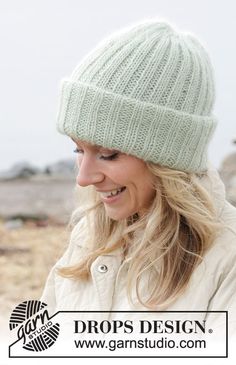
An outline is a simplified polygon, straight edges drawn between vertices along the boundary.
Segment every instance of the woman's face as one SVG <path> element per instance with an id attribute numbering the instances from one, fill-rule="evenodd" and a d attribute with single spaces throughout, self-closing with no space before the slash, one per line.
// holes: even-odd
<path id="1" fill-rule="evenodd" d="M 93 185 L 95 189 L 99 194 L 104 205 L 106 212 L 111 219 L 118 220 L 126 218 L 136 213 L 142 214 L 145 209 L 149 207 L 155 195 L 155 192 L 152 186 L 152 174 L 148 169 L 144 161 L 133 156 L 127 155 L 118 151 L 105 148 L 98 146 L 92 145 L 84 141 L 74 140 L 76 144 L 76 151 L 78 154 L 77 163 L 79 168 L 79 172 L 76 180 L 79 186 L 85 187 L 89 185 Z"/>

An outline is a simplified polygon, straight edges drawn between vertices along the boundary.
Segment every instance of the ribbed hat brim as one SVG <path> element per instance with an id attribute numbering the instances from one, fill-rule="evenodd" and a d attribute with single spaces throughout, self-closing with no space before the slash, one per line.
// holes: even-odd
<path id="1" fill-rule="evenodd" d="M 137 100 L 111 92 L 80 82 L 73 82 L 64 78 L 61 84 L 59 107 L 57 122 L 58 130 L 62 133 L 75 138 L 108 148 L 116 149 L 122 152 L 139 157 L 145 161 L 151 161 L 175 169 L 191 172 L 201 172 L 207 170 L 207 163 L 206 148 L 218 122 L 214 116 L 200 116 Z"/>

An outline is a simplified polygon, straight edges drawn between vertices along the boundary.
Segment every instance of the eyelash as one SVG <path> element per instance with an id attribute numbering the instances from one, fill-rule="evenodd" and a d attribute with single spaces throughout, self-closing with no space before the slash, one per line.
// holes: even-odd
<path id="1" fill-rule="evenodd" d="M 117 152 L 113 154 L 108 156 L 101 156 L 101 159 L 106 160 L 110 160 L 108 161 L 114 160 L 118 158 L 119 152 Z M 83 151 L 77 148 L 72 152 L 77 153 L 82 153 Z"/>

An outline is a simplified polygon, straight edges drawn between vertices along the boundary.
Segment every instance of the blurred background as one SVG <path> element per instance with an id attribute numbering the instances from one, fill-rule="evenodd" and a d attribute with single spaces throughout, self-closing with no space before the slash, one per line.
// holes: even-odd
<path id="1" fill-rule="evenodd" d="M 236 24 L 235 20 L 236 4 L 234 0 L 219 1 L 211 0 L 190 1 L 186 0 L 121 0 L 117 1 L 103 0 L 96 1 L 64 0 L 0 0 L 0 38 L 1 46 L 0 69 L 0 98 L 1 102 L 0 121 L 0 260 L 1 273 L 0 292 L 1 316 L 8 319 L 12 309 L 23 300 L 36 299 L 40 297 L 49 270 L 61 255 L 68 243 L 69 231 L 67 224 L 71 213 L 76 204 L 74 184 L 75 173 L 73 152 L 74 146 L 70 140 L 56 132 L 55 126 L 58 103 L 59 84 L 61 79 L 68 76 L 81 59 L 104 37 L 121 28 L 146 19 L 155 18 L 173 23 L 179 30 L 188 31 L 196 35 L 208 50 L 215 70 L 216 88 L 216 101 L 214 113 L 218 116 L 219 124 L 209 149 L 209 158 L 219 171 L 226 185 L 227 199 L 236 205 L 236 105 L 235 101 L 236 79 L 236 49 L 235 44 Z"/>

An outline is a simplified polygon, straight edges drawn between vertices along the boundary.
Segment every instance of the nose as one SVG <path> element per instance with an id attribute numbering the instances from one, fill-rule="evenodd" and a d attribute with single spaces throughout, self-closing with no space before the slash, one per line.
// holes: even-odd
<path id="1" fill-rule="evenodd" d="M 86 156 L 83 156 L 80 160 L 78 164 L 78 174 L 76 179 L 76 183 L 81 186 L 84 187 L 91 185 L 94 185 L 103 181 L 105 177 L 104 174 L 99 167 L 95 159 L 90 158 Z"/>

